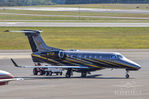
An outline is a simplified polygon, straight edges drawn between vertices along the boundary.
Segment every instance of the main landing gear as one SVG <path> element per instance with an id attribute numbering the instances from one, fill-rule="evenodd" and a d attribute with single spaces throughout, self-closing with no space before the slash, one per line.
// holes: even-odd
<path id="1" fill-rule="evenodd" d="M 126 74 L 125 76 L 128 80 L 129 77 L 129 73 L 128 75 L 129 71 L 127 70 L 126 69 Z"/>
<path id="2" fill-rule="evenodd" d="M 81 72 L 81 76 L 82 78 L 86 78 L 87 74 L 87 72 Z"/>
<path id="3" fill-rule="evenodd" d="M 33 70 L 33 74 L 36 75 L 38 75 L 38 71 L 37 68 L 34 68 Z"/>
<path id="4" fill-rule="evenodd" d="M 73 73 L 72 69 L 68 69 L 65 76 L 66 78 L 70 78 L 73 74 Z M 87 74 L 87 72 L 81 72 L 81 76 L 82 78 L 86 78 Z"/>
<path id="5" fill-rule="evenodd" d="M 70 78 L 73 74 L 72 69 L 70 67 L 67 71 L 65 76 L 67 77 L 65 78 Z"/>
<path id="6" fill-rule="evenodd" d="M 45 73 L 45 71 L 41 69 L 37 68 L 34 68 L 33 71 L 33 75 L 38 75 L 39 72 L 40 75 L 44 75 Z"/>

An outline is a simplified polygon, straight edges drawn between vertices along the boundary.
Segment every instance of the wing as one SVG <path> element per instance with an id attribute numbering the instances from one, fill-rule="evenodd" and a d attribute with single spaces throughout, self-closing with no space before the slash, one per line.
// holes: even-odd
<path id="1" fill-rule="evenodd" d="M 90 67 L 80 66 L 21 66 L 17 65 L 15 61 L 12 59 L 11 60 L 15 67 L 24 68 L 62 68 L 66 69 L 70 68 L 79 69 L 88 69 Z"/>
<path id="2" fill-rule="evenodd" d="M 14 79 L 0 79 L 0 82 L 5 82 L 14 81 Z"/>
<path id="3" fill-rule="evenodd" d="M 25 80 L 22 78 L 14 78 L 12 79 L 0 79 L 0 82 L 6 82 L 19 80 Z"/>

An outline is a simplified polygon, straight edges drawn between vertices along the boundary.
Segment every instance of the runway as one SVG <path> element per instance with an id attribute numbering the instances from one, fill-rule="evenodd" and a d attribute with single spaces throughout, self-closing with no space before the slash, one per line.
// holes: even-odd
<path id="1" fill-rule="evenodd" d="M 75 22 L 0 22 L 0 26 L 5 27 L 149 27 L 149 23 L 87 23 L 77 22 L 79 23 Z"/>
<path id="2" fill-rule="evenodd" d="M 80 15 L 82 16 L 72 15 L 47 15 L 43 14 L 45 15 L 39 14 L 25 14 L 11 13 L 0 13 L 0 15 L 13 15 L 26 16 L 37 16 L 50 17 L 73 17 L 77 18 L 75 17 L 86 18 L 107 18 L 120 19 L 139 19 L 148 20 L 149 18 L 141 17 L 121 17 L 107 16 L 88 16 Z M 34 21 L 34 20 L 33 19 L 33 21 Z M 43 19 L 43 21 L 44 21 L 44 20 Z"/>
<path id="3" fill-rule="evenodd" d="M 6 10 L 4 9 L 13 10 L 25 10 L 40 11 L 63 11 L 78 12 L 90 12 L 105 13 L 136 13 L 145 14 L 149 14 L 149 10 L 137 9 L 105 9 L 91 8 L 81 8 L 77 7 L 79 8 L 67 7 L 0 7 L 1 10 Z"/>
<path id="4" fill-rule="evenodd" d="M 149 83 L 148 85 L 149 79 L 149 61 L 148 63 L 149 55 L 149 50 L 147 49 L 121 49 L 115 50 L 111 49 L 109 50 L 101 49 L 99 50 L 91 50 L 94 51 L 119 52 L 121 53 L 132 60 L 140 64 L 142 67 L 140 71 L 136 71 L 130 72 L 130 79 L 126 79 L 124 78 L 125 74 L 125 70 L 108 70 L 110 69 L 95 72 L 90 75 L 89 74 L 87 78 L 80 78 L 80 74 L 75 72 L 73 78 L 64 78 L 64 74 L 63 76 L 54 76 L 50 77 L 40 76 L 33 76 L 32 73 L 32 69 L 27 69 L 15 68 L 12 64 L 9 58 L 14 58 L 18 64 L 23 65 L 33 65 L 30 55 L 31 51 L 29 50 L 0 50 L 0 70 L 5 70 L 11 73 L 17 77 L 22 77 L 26 80 L 20 81 L 10 82 L 9 85 L 5 86 L 1 86 L 0 93 L 0 97 L 3 99 L 49 99 L 47 98 L 54 99 L 107 99 L 119 99 L 117 98 L 124 99 L 148 99 L 149 95 Z M 95 77 L 91 75 L 97 75 L 99 74 L 99 76 Z"/>

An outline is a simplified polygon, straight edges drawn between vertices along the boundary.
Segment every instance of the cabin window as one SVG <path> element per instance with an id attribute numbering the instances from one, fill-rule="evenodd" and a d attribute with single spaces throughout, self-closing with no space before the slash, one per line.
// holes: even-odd
<path id="1" fill-rule="evenodd" d="M 81 55 L 78 55 L 78 58 L 81 58 Z"/>
<path id="2" fill-rule="evenodd" d="M 86 54 L 85 56 L 84 54 L 84 58 L 87 58 Z"/>
<path id="3" fill-rule="evenodd" d="M 73 55 L 70 55 L 70 58 L 73 58 Z"/>
<path id="4" fill-rule="evenodd" d="M 70 57 L 70 55 L 68 54 L 66 54 L 66 57 Z"/>
<path id="5" fill-rule="evenodd" d="M 77 56 L 77 54 L 74 54 L 73 57 L 76 58 Z"/>
<path id="6" fill-rule="evenodd" d="M 89 58 L 88 54 L 86 57 L 87 58 Z"/>
<path id="7" fill-rule="evenodd" d="M 100 59 L 102 59 L 102 56 L 99 56 Z"/>
<path id="8" fill-rule="evenodd" d="M 91 54 L 89 57 L 90 58 L 92 58 Z"/>

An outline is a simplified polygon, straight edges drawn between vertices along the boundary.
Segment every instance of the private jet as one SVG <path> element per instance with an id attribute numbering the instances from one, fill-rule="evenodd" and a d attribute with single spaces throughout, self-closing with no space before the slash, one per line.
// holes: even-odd
<path id="1" fill-rule="evenodd" d="M 124 69 L 126 70 L 126 74 L 125 77 L 128 78 L 129 78 L 129 71 L 138 71 L 141 67 L 141 66 L 133 61 L 132 61 L 121 54 L 116 52 L 94 52 L 88 51 L 70 50 L 66 50 L 53 47 L 47 46 L 41 37 L 40 33 L 43 31 L 37 30 L 29 30 L 15 31 L 11 31 L 7 30 L 4 32 L 20 32 L 24 33 L 27 37 L 29 41 L 32 50 L 32 54 L 31 54 L 33 62 L 36 64 L 41 63 L 46 63 L 50 65 L 46 66 L 22 66 L 18 65 L 12 58 L 11 60 L 16 67 L 23 68 L 33 68 L 33 72 L 36 76 L 37 72 L 41 72 L 38 68 L 45 68 L 43 69 L 42 70 L 43 72 L 48 73 L 48 71 L 44 71 L 44 69 L 47 68 L 60 68 L 67 71 L 65 76 L 68 78 L 70 78 L 73 74 L 73 72 L 76 72 L 81 73 L 81 77 L 85 77 L 92 72 L 99 70 L 108 69 L 108 68 L 115 69 Z"/>

